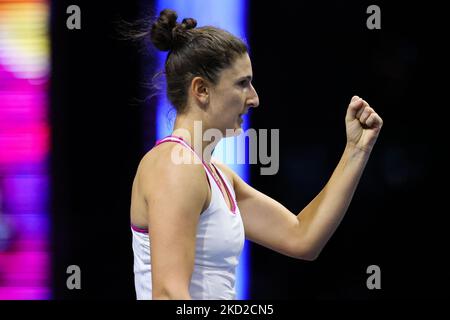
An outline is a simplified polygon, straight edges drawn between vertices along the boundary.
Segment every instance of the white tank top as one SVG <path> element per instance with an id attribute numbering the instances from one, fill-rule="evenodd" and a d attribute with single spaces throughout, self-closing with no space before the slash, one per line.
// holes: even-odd
<path id="1" fill-rule="evenodd" d="M 189 289 L 192 299 L 199 300 L 210 300 L 235 299 L 235 291 L 236 269 L 245 239 L 244 227 L 236 201 L 234 191 L 226 177 L 217 166 L 214 166 L 231 199 L 232 211 L 228 207 L 223 194 L 218 184 L 214 178 L 208 166 L 203 162 L 211 189 L 211 199 L 208 208 L 201 213 L 197 229 L 194 267 Z M 150 249 L 151 231 L 131 225 L 134 260 L 135 287 L 137 299 L 142 300 L 152 299 L 151 260 Z M 161 143 L 169 141 L 180 143 L 194 152 L 194 151 L 181 137 L 169 136 L 157 142 L 155 146 Z"/>

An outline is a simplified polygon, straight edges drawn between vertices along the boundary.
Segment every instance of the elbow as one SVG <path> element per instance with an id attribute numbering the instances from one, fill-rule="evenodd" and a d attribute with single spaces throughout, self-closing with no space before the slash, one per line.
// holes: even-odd
<path id="1" fill-rule="evenodd" d="M 153 293 L 152 296 L 152 300 L 191 300 L 191 298 L 189 294 L 173 293 L 163 292 L 159 292 L 157 293 Z"/>
<path id="2" fill-rule="evenodd" d="M 321 250 L 319 250 L 309 245 L 300 245 L 302 246 L 297 246 L 296 251 L 295 249 L 294 257 L 301 260 L 310 261 L 315 261 L 319 256 Z"/>
<path id="3" fill-rule="evenodd" d="M 299 255 L 297 257 L 298 259 L 308 261 L 314 261 L 318 258 L 319 254 L 319 252 L 313 251 L 309 252 L 303 252 Z"/>
<path id="4" fill-rule="evenodd" d="M 184 290 L 181 288 L 175 288 L 163 287 L 161 288 L 155 288 L 152 292 L 152 299 L 155 300 L 191 300 L 191 298 L 188 289 Z"/>

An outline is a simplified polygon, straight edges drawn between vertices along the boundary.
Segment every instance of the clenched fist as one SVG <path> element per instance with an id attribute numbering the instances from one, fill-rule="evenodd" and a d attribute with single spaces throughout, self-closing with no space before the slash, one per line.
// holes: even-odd
<path id="1" fill-rule="evenodd" d="M 345 119 L 346 125 L 347 144 L 354 146 L 366 152 L 371 152 L 372 149 L 376 141 L 383 124 L 383 120 L 367 102 L 358 96 L 354 96 L 351 101 L 348 107 Z"/>

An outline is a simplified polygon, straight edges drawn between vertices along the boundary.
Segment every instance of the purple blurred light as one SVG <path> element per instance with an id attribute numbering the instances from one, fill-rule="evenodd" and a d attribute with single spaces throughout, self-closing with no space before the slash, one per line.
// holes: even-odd
<path id="1" fill-rule="evenodd" d="M 49 127 L 47 119 L 47 92 L 49 65 L 47 24 L 49 7 L 46 1 L 10 1 L 0 1 L 0 299 L 51 299 L 51 293 L 49 283 L 50 271 L 48 196 L 49 190 L 48 168 L 49 142 Z"/>

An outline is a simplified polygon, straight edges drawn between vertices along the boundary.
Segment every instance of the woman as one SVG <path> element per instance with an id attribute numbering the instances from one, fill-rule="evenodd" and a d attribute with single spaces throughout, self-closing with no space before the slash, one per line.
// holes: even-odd
<path id="1" fill-rule="evenodd" d="M 177 114 L 172 135 L 161 140 L 143 158 L 138 167 L 132 190 L 131 215 L 133 239 L 135 283 L 138 299 L 235 299 L 235 273 L 245 238 L 288 256 L 308 260 L 316 258 L 344 216 L 382 125 L 382 120 L 366 101 L 356 96 L 351 99 L 346 116 L 347 143 L 341 159 L 329 181 L 321 192 L 297 216 L 279 203 L 248 185 L 227 166 L 212 159 L 206 142 L 202 141 L 204 131 L 215 128 L 225 135 L 231 129 L 240 130 L 243 114 L 259 105 L 258 96 L 252 84 L 252 68 L 246 45 L 242 41 L 225 31 L 214 27 L 197 28 L 195 19 L 184 19 L 181 24 L 177 23 L 177 14 L 171 10 L 164 10 L 151 28 L 150 34 L 153 44 L 160 50 L 169 51 L 165 65 L 168 98 L 176 109 Z M 202 132 L 194 136 L 194 127 L 197 121 L 201 122 Z M 174 155 L 178 155 L 184 150 L 185 161 L 174 161 Z M 194 151 L 193 144 L 200 142 L 201 150 Z"/>

